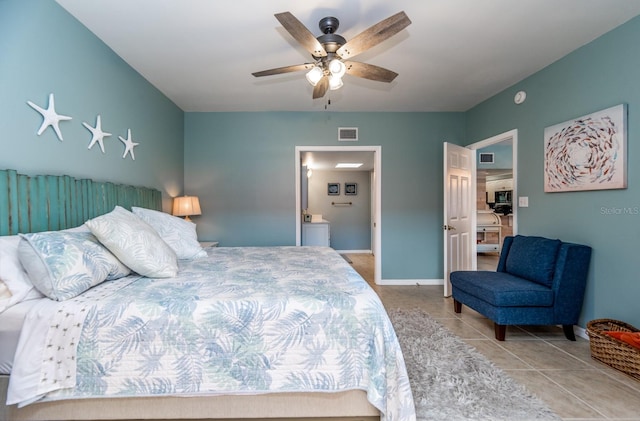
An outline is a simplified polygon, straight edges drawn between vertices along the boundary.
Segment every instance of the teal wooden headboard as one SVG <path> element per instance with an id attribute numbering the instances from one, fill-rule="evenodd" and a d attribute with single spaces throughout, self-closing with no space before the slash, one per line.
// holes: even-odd
<path id="1" fill-rule="evenodd" d="M 117 204 L 130 210 L 133 205 L 158 210 L 162 209 L 162 193 L 156 189 L 116 184 L 108 182 L 98 182 L 87 179 L 78 179 L 68 176 L 30 176 L 19 174 L 14 170 L 0 170 L 0 235 L 58 230 L 79 226 L 89 219 L 110 212 Z"/>

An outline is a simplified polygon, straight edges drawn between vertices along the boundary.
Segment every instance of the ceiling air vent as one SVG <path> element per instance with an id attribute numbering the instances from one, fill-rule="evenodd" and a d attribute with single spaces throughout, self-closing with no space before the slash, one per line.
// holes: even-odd
<path id="1" fill-rule="evenodd" d="M 358 141 L 358 128 L 356 127 L 344 127 L 342 128 L 338 128 L 338 140 L 341 141 Z"/>
<path id="2" fill-rule="evenodd" d="M 494 162 L 494 153 L 479 153 L 479 162 L 485 164 L 493 164 Z"/>

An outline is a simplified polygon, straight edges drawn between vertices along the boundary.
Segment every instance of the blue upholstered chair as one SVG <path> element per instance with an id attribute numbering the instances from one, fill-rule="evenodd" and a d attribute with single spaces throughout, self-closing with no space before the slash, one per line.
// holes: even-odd
<path id="1" fill-rule="evenodd" d="M 582 306 L 591 253 L 591 247 L 541 237 L 516 235 L 505 238 L 496 271 L 456 271 L 451 273 L 450 278 L 455 312 L 460 314 L 463 304 L 475 310 L 493 321 L 495 325 L 495 338 L 504 342 L 507 325 L 561 325 L 568 340 L 575 340 L 573 325 L 577 323 Z"/>

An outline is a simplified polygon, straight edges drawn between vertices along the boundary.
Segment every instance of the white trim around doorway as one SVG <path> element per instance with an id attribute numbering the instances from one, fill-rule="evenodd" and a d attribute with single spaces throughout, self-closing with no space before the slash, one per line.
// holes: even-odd
<path id="1" fill-rule="evenodd" d="M 372 245 L 374 257 L 374 282 L 381 285 L 381 178 L 381 157 L 382 147 L 373 145 L 371 146 L 295 146 L 295 192 L 296 210 L 295 214 L 296 238 L 296 245 L 301 246 L 301 224 L 302 220 L 301 195 L 301 156 L 302 152 L 334 152 L 338 151 L 353 152 L 374 152 L 374 185 L 373 192 L 376 198 L 371 198 L 375 205 L 375 215 L 372 219 L 374 236 L 375 239 Z"/>

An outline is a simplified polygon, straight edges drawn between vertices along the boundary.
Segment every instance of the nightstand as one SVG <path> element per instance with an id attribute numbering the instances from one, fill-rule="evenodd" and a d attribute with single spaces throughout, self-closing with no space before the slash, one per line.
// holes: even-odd
<path id="1" fill-rule="evenodd" d="M 216 241 L 201 241 L 199 242 L 201 246 L 201 247 L 205 249 L 207 248 L 218 247 L 218 244 L 220 244 Z"/>

